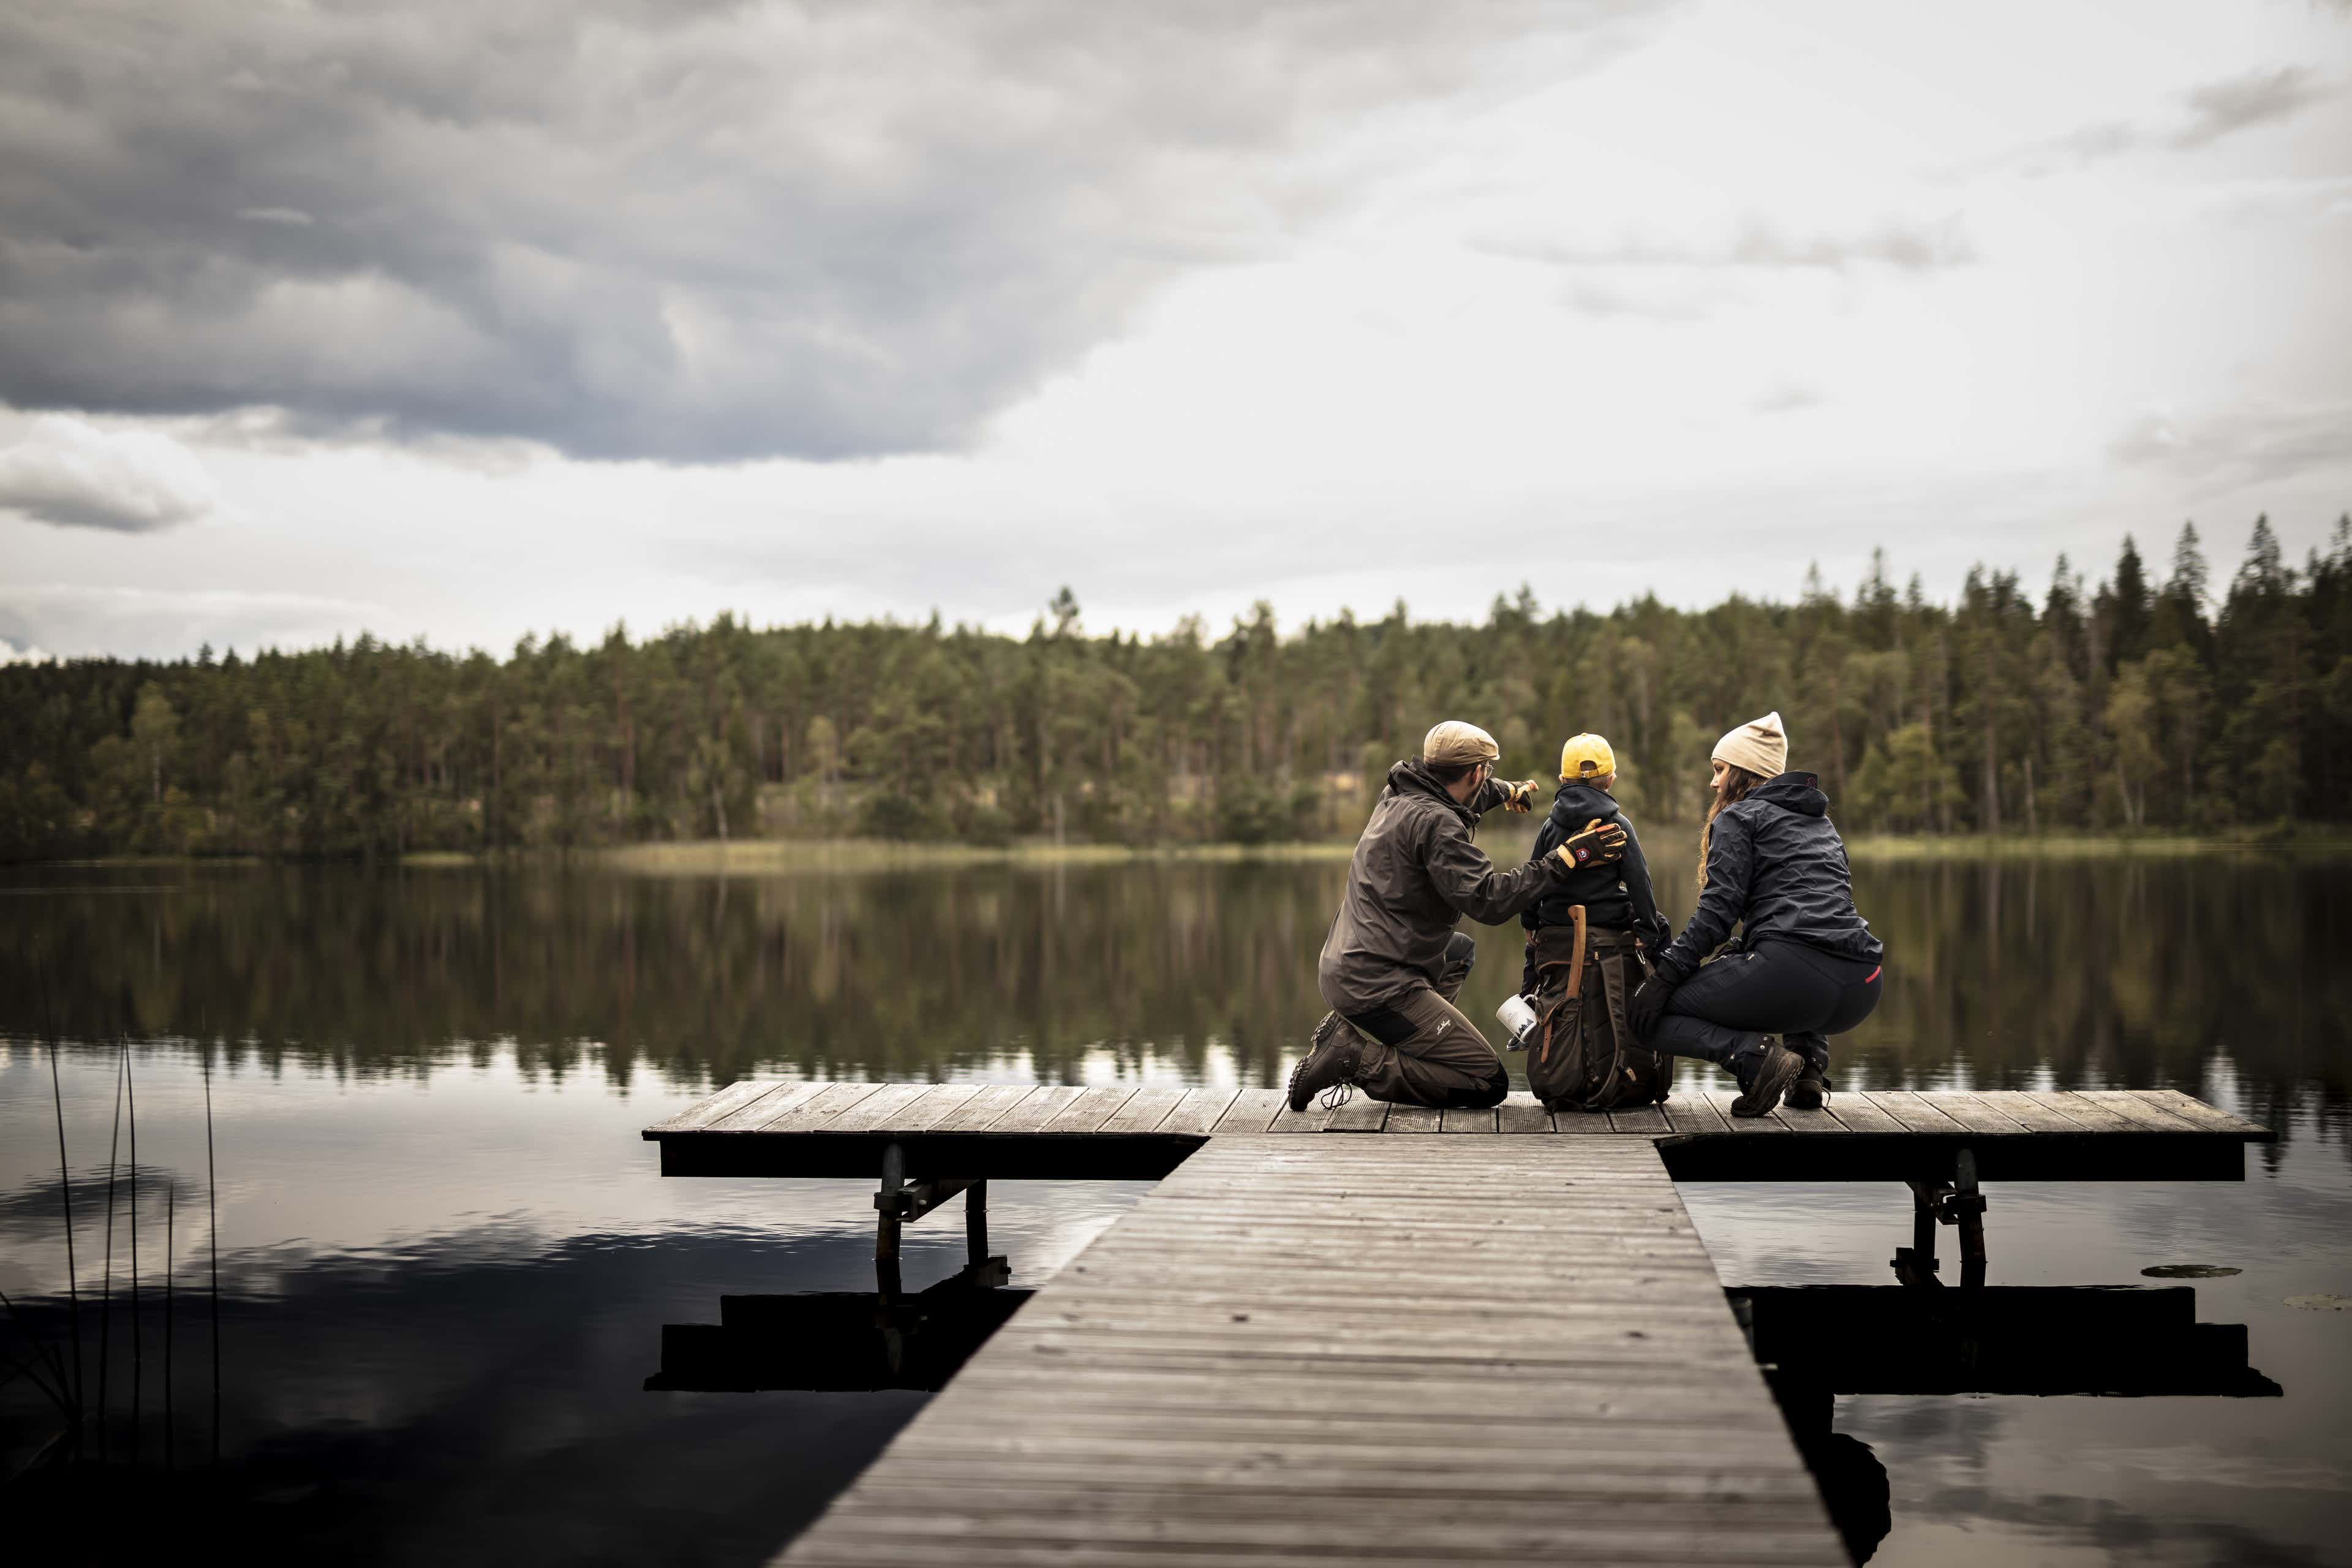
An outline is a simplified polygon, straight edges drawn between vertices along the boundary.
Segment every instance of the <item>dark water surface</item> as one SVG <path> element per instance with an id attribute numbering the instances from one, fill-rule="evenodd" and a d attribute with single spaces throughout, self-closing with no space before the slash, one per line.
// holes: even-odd
<path id="1" fill-rule="evenodd" d="M 872 1289 L 870 1183 L 662 1181 L 637 1129 L 737 1076 L 1255 1084 L 1276 1082 L 1318 1016 L 1311 973 L 1341 865 L 1154 863 L 688 879 L 577 871 L 37 868 L 0 879 L 0 1286 L 15 1304 L 0 1348 L 0 1501 L 15 1532 L 66 1524 L 91 1557 L 142 1558 L 210 1536 L 268 1561 L 759 1563 L 792 1536 L 921 1405 L 922 1392 L 649 1392 L 669 1324 L 718 1323 L 719 1296 Z M 1990 1188 L 1991 1285 L 2193 1289 L 2197 1321 L 2245 1327 L 2245 1386 L 2189 1395 L 2186 1364 L 2156 1347 L 2142 1398 L 1827 1392 L 1818 1401 L 1842 1476 L 1885 1489 L 1874 1563 L 2352 1563 L 2352 904 L 2344 861 L 2242 858 L 1865 866 L 1860 901 L 1891 948 L 1885 1005 L 1841 1050 L 1841 1080 L 1860 1087 L 2179 1087 L 2279 1127 L 2243 1182 Z M 1885 1286 L 1910 1215 L 1900 1187 L 1690 1185 L 1684 1192 L 1728 1287 Z M 1001 1184 L 992 1226 L 1018 1287 L 1039 1284 L 1134 1201 L 1134 1185 Z M 61 1423 L 37 1386 L 45 1348 L 70 1355 L 62 1198 L 74 1205 L 85 1395 L 97 1405 L 104 1341 L 106 1449 L 72 1467 L 37 1462 Z M 1517 932 L 1487 931 L 1465 1006 L 1481 1019 L 1516 985 Z M 908 1286 L 941 1279 L 962 1260 L 954 1211 L 908 1230 Z M 60 1194 L 46 1026 L 65 1038 L 58 1078 L 73 1182 Z M 113 1140 L 112 1311 L 100 1317 Z M 206 1215 L 205 1063 L 219 1186 Z M 2239 1272 L 2147 1279 L 2143 1270 L 2187 1264 Z M 1687 864 L 1666 870 L 1670 901 L 1687 909 Z"/>

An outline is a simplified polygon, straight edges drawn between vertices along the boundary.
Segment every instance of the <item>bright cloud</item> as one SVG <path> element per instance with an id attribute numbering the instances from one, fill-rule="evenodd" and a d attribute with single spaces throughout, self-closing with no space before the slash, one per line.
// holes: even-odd
<path id="1" fill-rule="evenodd" d="M 53 414 L 37 418 L 21 439 L 0 449 L 0 508 L 53 526 L 142 532 L 202 520 L 220 506 L 218 487 L 195 457 L 172 437 L 138 429 L 109 432 L 78 417 Z"/>

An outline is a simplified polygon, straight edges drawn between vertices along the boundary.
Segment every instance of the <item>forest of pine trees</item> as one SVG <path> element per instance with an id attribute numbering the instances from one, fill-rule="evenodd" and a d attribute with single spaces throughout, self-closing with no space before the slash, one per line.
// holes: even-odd
<path id="1" fill-rule="evenodd" d="M 2194 527 L 2185 527 L 2160 574 L 2126 541 L 2110 575 L 2093 589 L 2063 557 L 2038 607 L 2008 572 L 1973 571 L 1955 605 L 1895 587 L 1882 558 L 1850 597 L 1812 578 L 1793 605 L 1735 599 L 1696 613 L 1656 602 L 1543 613 L 1526 586 L 1477 626 L 1340 618 L 1281 633 L 1265 605 L 1214 639 L 1193 619 L 1158 637 L 1087 635 L 1066 588 L 1025 637 L 893 623 L 753 628 L 728 616 L 634 643 L 617 627 L 596 647 L 526 637 L 506 659 L 360 639 L 324 649 L 159 663 L 100 658 L 0 668 L 0 858 L 146 853 L 376 858 L 421 851 L 600 846 L 644 840 L 857 835 L 1003 843 L 1021 837 L 1134 843 L 1316 837 L 1351 835 L 1383 772 L 1439 717 L 1465 717 L 1495 731 L 1510 775 L 1549 777 L 1563 736 L 1588 728 L 1608 735 L 1624 765 L 1621 794 L 1639 817 L 1687 819 L 1698 806 L 1708 746 L 1728 725 L 1777 707 L 1790 724 L 1792 765 L 1818 772 L 1848 832 L 2043 834 L 2347 821 L 2352 803 L 2332 782 L 2352 776 L 2352 521 L 2338 521 L 2327 552 L 2291 566 L 2265 520 L 2226 584 L 2212 580 Z"/>

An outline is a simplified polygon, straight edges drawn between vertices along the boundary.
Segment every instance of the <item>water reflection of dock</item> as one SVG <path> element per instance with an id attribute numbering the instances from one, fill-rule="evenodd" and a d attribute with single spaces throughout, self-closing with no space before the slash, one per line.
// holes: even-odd
<path id="1" fill-rule="evenodd" d="M 1704 1560 L 1840 1563 L 1847 1555 L 1758 1363 L 1774 1334 L 1801 1361 L 1786 1293 L 1744 1292 L 1752 1352 L 1675 1192 L 1675 1180 L 1873 1180 L 1909 1184 L 1916 1229 L 1895 1265 L 1907 1286 L 1817 1301 L 1849 1329 L 1887 1302 L 1970 1377 L 2057 1374 L 2030 1360 L 2025 1307 L 2006 1291 L 1937 1287 L 1937 1227 L 1960 1232 L 1964 1282 L 1982 1280 L 1983 1180 L 2242 1179 L 2243 1145 L 2269 1132 L 2184 1096 L 2163 1094 L 1841 1094 L 1829 1110 L 1735 1123 L 1718 1096 L 1681 1095 L 1662 1110 L 1554 1118 L 1522 1099 L 1488 1112 L 1438 1114 L 1358 1103 L 1293 1117 L 1272 1091 L 897 1085 L 738 1084 L 648 1131 L 670 1175 L 881 1175 L 877 1254 L 886 1264 L 880 1301 L 764 1309 L 778 1333 L 807 1311 L 856 1314 L 887 1363 L 896 1286 L 898 1229 L 961 1192 L 976 1269 L 986 1271 L 985 1183 L 1021 1177 L 1162 1178 L 1138 1205 L 990 1334 L 917 1325 L 968 1362 L 874 1466 L 786 1554 L 791 1563 L 1150 1562 Z M 2216 1392 L 2246 1392 L 2242 1333 L 2233 1347 L 2195 1323 L 2186 1293 L 2154 1289 L 2048 1310 L 2120 1314 L 2215 1373 Z M 677 1386 L 734 1386 L 728 1366 L 690 1368 L 684 1340 Z"/>

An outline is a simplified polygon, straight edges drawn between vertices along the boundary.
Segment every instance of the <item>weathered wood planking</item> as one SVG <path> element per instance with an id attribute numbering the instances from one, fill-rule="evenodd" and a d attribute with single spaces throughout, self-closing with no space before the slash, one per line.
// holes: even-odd
<path id="1" fill-rule="evenodd" d="M 1846 1559 L 1649 1137 L 1219 1135 L 1040 1289 L 781 1559 L 790 1564 L 1151 1563 L 1728 1561 L 1837 1565 Z"/>
<path id="2" fill-rule="evenodd" d="M 731 1085 L 646 1130 L 670 1174 L 873 1175 L 887 1143 L 900 1143 L 916 1175 L 1155 1179 L 1168 1174 L 1207 1138 L 1312 1133 L 1540 1136 L 1656 1142 L 1673 1175 L 1685 1180 L 1885 1180 L 1948 1178 L 1960 1149 L 1970 1151 L 1982 1180 L 2242 1179 L 2243 1143 L 2270 1140 L 2270 1131 L 2173 1090 L 1837 1092 L 1823 1110 L 1780 1110 L 1760 1119 L 1733 1117 L 1731 1089 L 1716 1081 L 1677 1090 L 1664 1106 L 1549 1114 L 1522 1091 L 1493 1110 L 1439 1111 L 1351 1098 L 1339 1106 L 1288 1112 L 1281 1090 L 1015 1085 L 832 1084 L 751 1081 Z"/>

